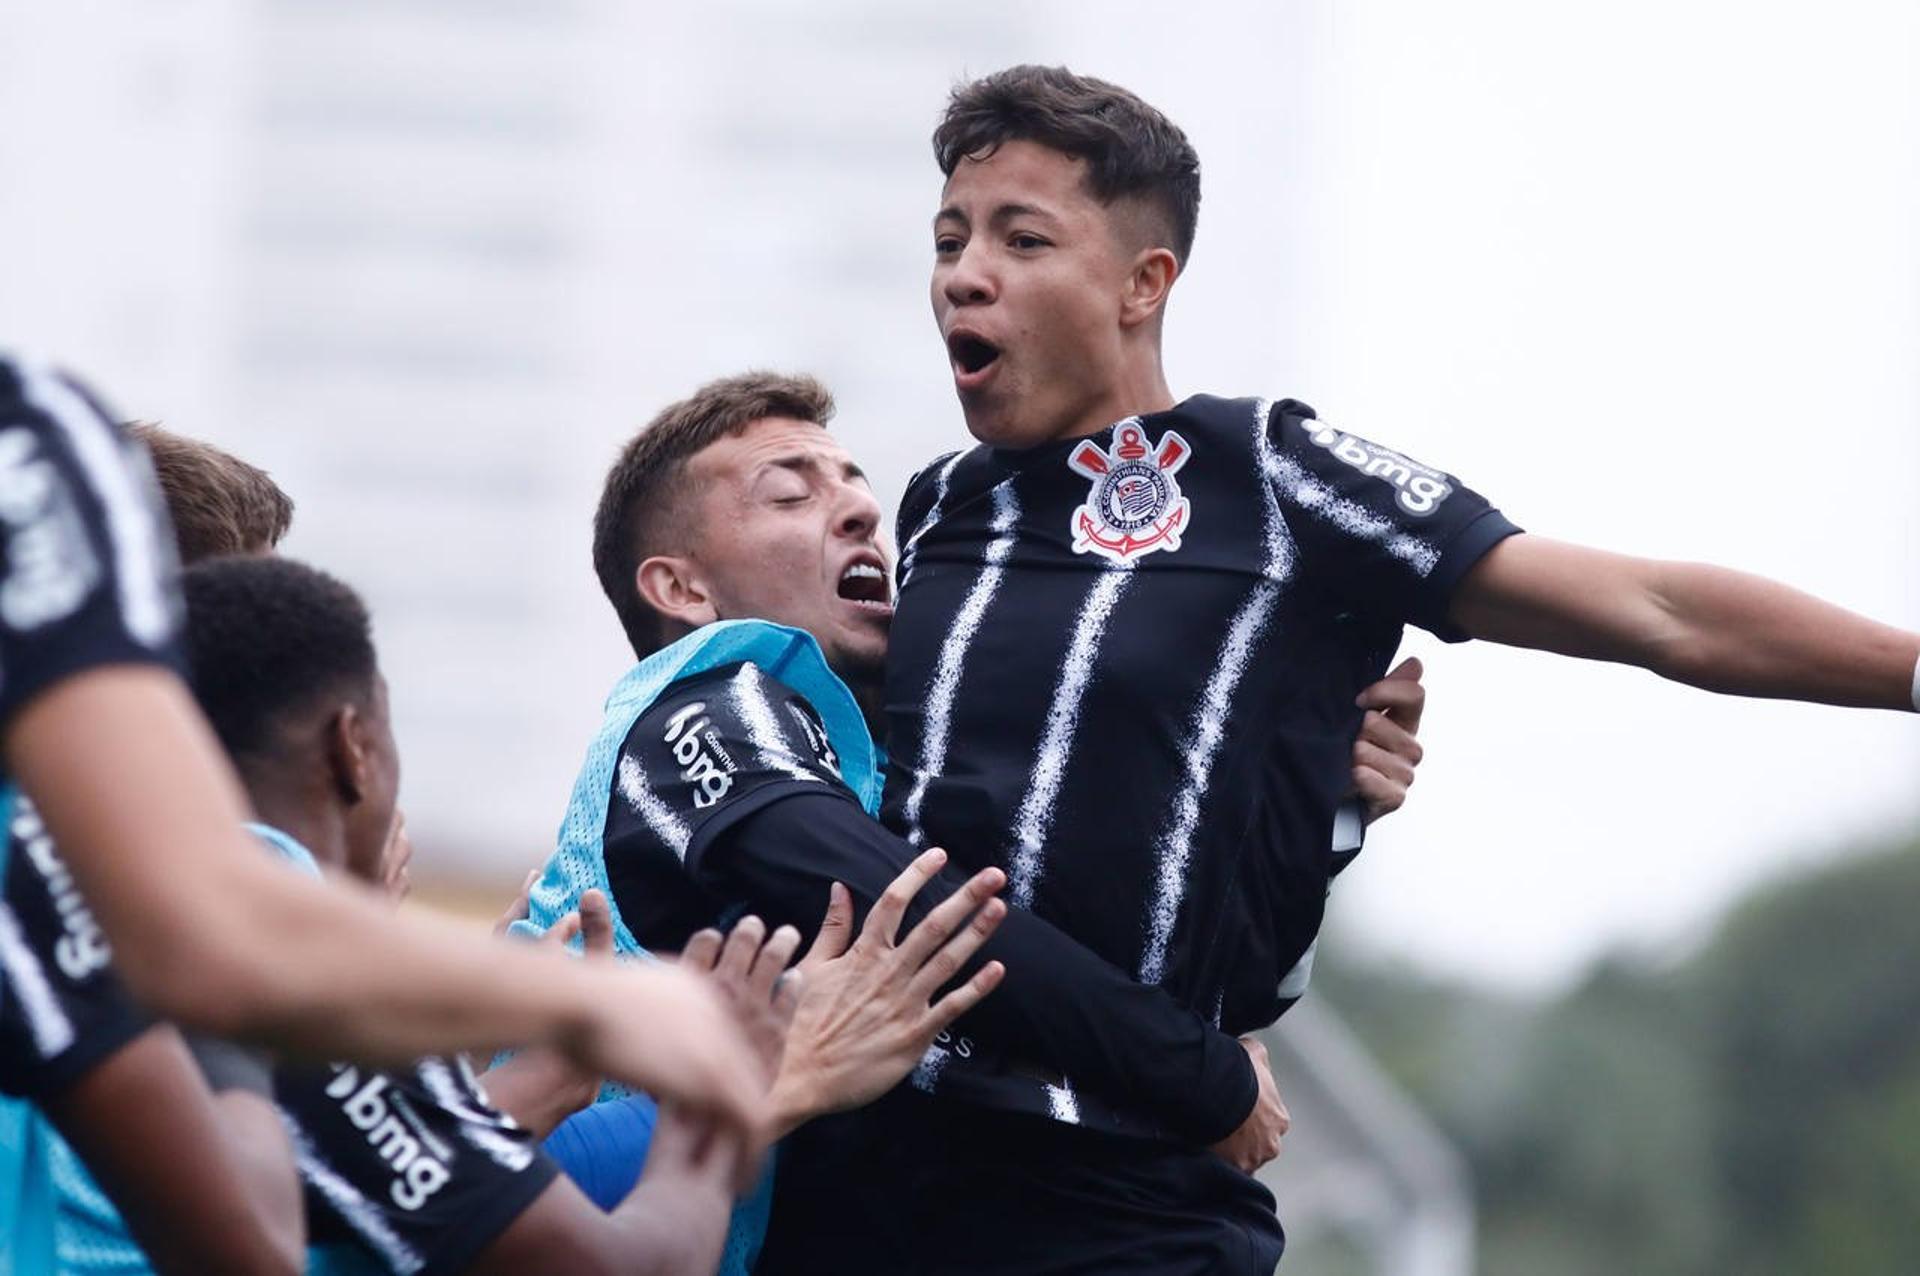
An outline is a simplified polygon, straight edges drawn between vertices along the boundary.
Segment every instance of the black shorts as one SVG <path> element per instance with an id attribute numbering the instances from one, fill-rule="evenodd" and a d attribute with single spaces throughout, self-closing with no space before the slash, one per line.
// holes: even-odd
<path id="1" fill-rule="evenodd" d="M 1051 1276 L 1140 1273 L 1168 1276 L 1270 1276 L 1285 1247 L 1272 1196 L 1263 1186 L 1206 1151 L 1100 1133 L 1028 1116 L 1002 1113 L 898 1090 L 877 1105 L 804 1128 L 781 1150 L 772 1223 L 757 1273 L 767 1276 L 857 1273 L 863 1276 L 936 1276 L 981 1273 Z"/>

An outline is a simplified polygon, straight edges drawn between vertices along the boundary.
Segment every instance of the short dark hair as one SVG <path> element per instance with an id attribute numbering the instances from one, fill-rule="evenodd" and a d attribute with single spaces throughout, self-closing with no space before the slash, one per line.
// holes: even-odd
<path id="1" fill-rule="evenodd" d="M 270 556 L 220 557 L 191 566 L 181 575 L 187 613 L 184 638 L 189 680 L 203 711 L 229 754 L 238 760 L 266 756 L 276 744 L 275 731 L 282 717 L 332 695 L 370 692 L 377 669 L 368 610 L 354 591 L 336 578 L 293 560 Z"/>
<path id="2" fill-rule="evenodd" d="M 686 462 L 715 442 L 742 432 L 757 420 L 782 416 L 826 426 L 836 410 L 831 393 L 814 377 L 754 371 L 709 382 L 688 398 L 666 407 L 625 446 L 606 478 L 594 520 L 593 561 L 601 585 L 618 616 L 636 656 L 643 659 L 666 643 L 660 616 L 641 597 L 636 582 L 637 567 L 649 557 L 678 547 L 670 535 L 682 498 L 689 494 L 684 479 Z"/>
<path id="3" fill-rule="evenodd" d="M 1009 141 L 1026 140 L 1086 161 L 1088 190 L 1102 205 L 1130 199 L 1146 206 L 1161 224 L 1157 228 L 1184 268 L 1190 256 L 1200 204 L 1200 159 L 1184 133 L 1158 110 L 1124 88 L 1059 67 L 1019 65 L 955 87 L 932 141 L 940 171 L 949 178 L 963 159 L 984 159 Z"/>
<path id="4" fill-rule="evenodd" d="M 181 563 L 189 564 L 218 555 L 260 553 L 272 549 L 290 528 L 294 507 L 291 499 L 266 472 L 208 443 L 175 434 L 151 423 L 134 422 L 126 428 L 149 451 L 175 533 Z"/>

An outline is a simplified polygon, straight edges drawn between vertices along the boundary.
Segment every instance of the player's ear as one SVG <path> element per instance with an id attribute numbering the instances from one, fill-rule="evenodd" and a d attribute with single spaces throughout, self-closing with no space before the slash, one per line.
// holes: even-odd
<path id="1" fill-rule="evenodd" d="M 1135 257 L 1124 285 L 1121 301 L 1121 325 L 1131 329 L 1160 315 L 1172 286 L 1180 271 L 1179 263 L 1172 251 L 1164 247 L 1152 247 L 1141 250 Z"/>
<path id="2" fill-rule="evenodd" d="M 366 714 L 350 702 L 341 705 L 328 721 L 326 731 L 326 756 L 334 789 L 348 806 L 358 804 L 366 795 L 369 785 L 371 743 Z"/>
<path id="3" fill-rule="evenodd" d="M 695 560 L 683 556 L 656 555 L 643 561 L 636 569 L 636 586 L 641 599 L 663 617 L 691 629 L 712 623 L 720 618 L 703 571 Z"/>

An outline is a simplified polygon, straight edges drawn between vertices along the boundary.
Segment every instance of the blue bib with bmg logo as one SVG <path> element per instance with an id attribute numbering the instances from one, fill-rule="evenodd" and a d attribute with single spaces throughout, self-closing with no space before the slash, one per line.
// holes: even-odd
<path id="1" fill-rule="evenodd" d="M 666 689 L 682 679 L 734 663 L 747 662 L 804 696 L 821 718 L 846 783 L 870 814 L 877 812 L 884 780 L 880 758 L 853 693 L 829 667 L 815 639 L 804 631 L 763 621 L 724 621 L 705 626 L 643 660 L 621 678 L 607 698 L 602 726 L 587 752 L 559 832 L 558 844 L 529 895 L 529 917 L 511 927 L 514 934 L 538 937 L 576 908 L 584 891 L 599 888 L 613 905 L 602 842 L 619 753 L 634 724 Z M 769 1219 L 773 1173 L 771 1164 L 752 1193 L 735 1210 L 720 1270 L 723 1276 L 746 1276 L 758 1252 Z M 650 957 L 612 906 L 615 952 L 636 960 Z M 624 1086 L 604 1085 L 599 1099 L 603 1102 L 629 1095 Z"/>

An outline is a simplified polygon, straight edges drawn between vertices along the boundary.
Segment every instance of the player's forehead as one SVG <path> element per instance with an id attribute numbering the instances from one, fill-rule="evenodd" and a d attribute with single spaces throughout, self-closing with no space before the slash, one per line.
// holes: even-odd
<path id="1" fill-rule="evenodd" d="M 864 471 L 834 435 L 817 423 L 782 417 L 768 417 L 755 421 L 737 433 L 716 441 L 696 456 L 690 467 L 700 479 L 748 483 L 772 468 L 825 477 L 865 479 Z"/>
<path id="2" fill-rule="evenodd" d="M 951 222 L 982 226 L 996 219 L 1023 214 L 1065 220 L 1099 214 L 1100 206 L 1088 189 L 1086 161 L 1030 140 L 1018 139 L 1004 143 L 982 158 L 963 158 L 943 185 L 936 223 Z"/>

